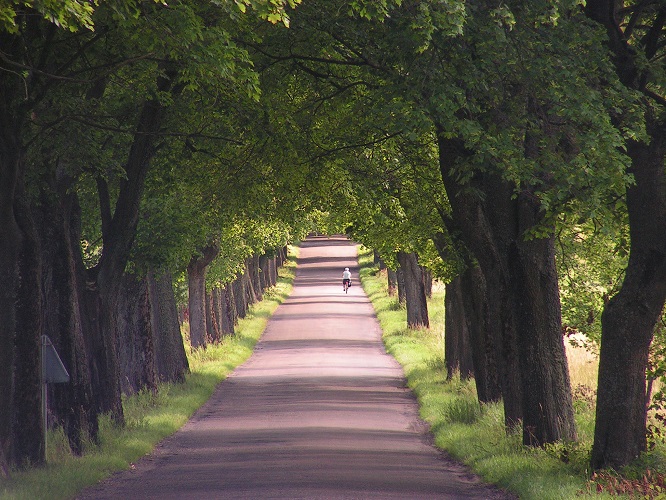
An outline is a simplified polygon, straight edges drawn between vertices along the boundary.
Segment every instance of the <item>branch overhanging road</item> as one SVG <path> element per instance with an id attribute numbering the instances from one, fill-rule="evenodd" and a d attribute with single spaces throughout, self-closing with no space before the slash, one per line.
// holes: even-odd
<path id="1" fill-rule="evenodd" d="M 87 491 L 79 498 L 204 499 L 496 499 L 514 498 L 480 481 L 465 469 L 432 447 L 426 425 L 419 419 L 416 400 L 406 387 L 401 367 L 385 352 L 373 307 L 359 285 L 356 247 L 344 238 L 311 237 L 302 243 L 293 291 L 272 317 L 251 358 L 218 386 L 212 397 L 179 432 L 163 441 L 151 455 L 139 461 L 132 470 L 117 474 Z M 341 278 L 343 267 L 351 268 L 354 282 L 347 295 L 343 292 Z"/>

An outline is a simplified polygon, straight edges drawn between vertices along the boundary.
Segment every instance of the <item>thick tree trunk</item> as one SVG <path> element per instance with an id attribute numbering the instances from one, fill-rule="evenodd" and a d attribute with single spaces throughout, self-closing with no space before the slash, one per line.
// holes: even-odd
<path id="1" fill-rule="evenodd" d="M 218 286 L 211 290 L 211 306 L 213 313 L 214 324 L 213 329 L 215 336 L 214 342 L 219 342 L 221 339 L 223 333 L 222 318 L 224 311 L 222 304 L 222 296 L 223 290 Z"/>
<path id="2" fill-rule="evenodd" d="M 486 293 L 485 279 L 479 267 L 475 266 L 467 268 L 460 278 L 461 292 L 464 310 L 469 332 L 471 351 L 477 395 L 480 403 L 488 403 L 500 401 L 502 397 L 501 384 L 497 362 L 497 358 L 501 350 L 495 343 L 496 339 L 493 330 L 489 328 L 489 311 Z"/>
<path id="3" fill-rule="evenodd" d="M 43 443 L 44 426 L 41 420 L 40 352 L 42 327 L 41 263 L 38 236 L 27 201 L 21 196 L 15 204 L 17 219 L 24 237 L 19 254 L 20 279 L 16 304 L 16 332 L 14 346 L 15 357 L 14 370 L 13 418 L 13 453 L 12 462 L 20 466 L 44 464 L 46 458 Z"/>
<path id="4" fill-rule="evenodd" d="M 433 281 L 432 273 L 425 267 L 421 266 L 423 276 L 424 288 L 427 299 L 432 297 Z"/>
<path id="5" fill-rule="evenodd" d="M 122 292 L 120 293 L 117 319 L 119 338 L 118 348 L 121 380 L 121 389 L 124 394 L 129 395 L 144 390 L 155 392 L 157 388 L 157 373 L 153 340 L 152 318 L 147 279 L 133 274 L 126 274 L 123 278 Z"/>
<path id="6" fill-rule="evenodd" d="M 67 179 L 60 179 L 56 187 L 55 180 L 50 181 L 51 190 L 42 192 L 39 216 L 39 231 L 41 239 L 43 271 L 42 284 L 44 307 L 42 313 L 44 334 L 50 338 L 70 376 L 70 382 L 66 384 L 55 384 L 50 389 L 50 408 L 56 420 L 63 428 L 73 452 L 78 455 L 83 452 L 83 444 L 89 440 L 96 441 L 98 427 L 96 410 L 93 404 L 90 372 L 81 316 L 80 292 L 75 255 L 80 243 L 80 215 L 76 197 L 68 192 L 70 185 Z"/>
<path id="7" fill-rule="evenodd" d="M 501 387 L 497 361 L 497 357 L 501 350 L 495 343 L 497 339 L 493 334 L 493 330 L 488 327 L 490 323 L 488 302 L 486 296 L 486 285 L 485 278 L 475 259 L 463 248 L 454 251 L 448 238 L 442 233 L 436 233 L 432 239 L 441 258 L 445 261 L 463 259 L 464 271 L 456 278 L 458 291 L 454 289 L 454 294 L 459 294 L 461 314 L 455 314 L 454 321 L 464 322 L 468 333 L 469 345 L 472 367 L 471 372 L 474 376 L 478 399 L 481 404 L 501 401 L 502 397 Z M 458 233 L 454 221 L 446 215 L 442 219 L 450 234 Z M 449 306 L 446 306 L 446 328 L 448 333 L 449 325 Z M 461 329 L 457 324 L 452 328 Z M 444 340 L 448 342 L 448 334 Z M 447 284 L 447 297 L 449 292 Z"/>
<path id="8" fill-rule="evenodd" d="M 423 275 L 422 270 L 418 263 L 418 259 L 415 253 L 408 253 L 400 251 L 398 254 L 398 261 L 403 272 L 405 284 L 405 291 L 407 314 L 407 323 L 409 328 L 414 328 L 429 327 L 429 321 L 426 295 Z"/>
<path id="9" fill-rule="evenodd" d="M 219 309 L 216 304 L 214 290 L 209 291 L 211 292 L 206 292 L 206 322 L 207 338 L 209 343 L 218 343 L 221 337 L 218 321 Z"/>
<path id="10" fill-rule="evenodd" d="M 18 283 L 18 253 L 20 246 L 21 238 L 11 205 L 13 200 L 13 194 L 9 199 L 5 198 L 4 171 L 0 175 L 0 284 L 0 345 L 0 469 L 8 471 L 11 454 L 12 430 L 12 399 L 14 392 L 13 376 L 14 362 L 14 343 L 16 327 L 16 312 L 15 308 Z"/>
<path id="11" fill-rule="evenodd" d="M 158 380 L 162 382 L 184 382 L 185 374 L 189 372 L 189 366 L 180 329 L 177 307 L 173 289 L 171 274 L 166 273 L 156 277 L 151 271 L 148 275 L 148 287 L 151 306 L 151 323 L 153 327 L 153 342 L 155 349 L 155 360 Z"/>
<path id="12" fill-rule="evenodd" d="M 397 294 L 398 296 L 398 304 L 403 305 L 406 303 L 405 277 L 404 271 L 400 265 L 396 271 Z"/>
<path id="13" fill-rule="evenodd" d="M 252 276 L 252 258 L 247 258 L 245 262 L 245 269 L 242 275 L 242 279 L 244 283 L 245 296 L 246 302 L 248 306 L 253 304 L 257 302 L 258 298 L 256 293 L 254 289 L 254 284 Z"/>
<path id="14" fill-rule="evenodd" d="M 474 376 L 469 328 L 462 296 L 461 277 L 456 277 L 450 283 L 446 284 L 445 295 L 445 357 L 448 378 L 452 378 L 457 372 L 463 380 Z"/>
<path id="15" fill-rule="evenodd" d="M 562 332 L 560 299 L 555 259 L 554 236 L 545 238 L 521 239 L 517 240 L 509 259 L 515 307 L 521 364 L 523 403 L 523 444 L 531 446 L 539 446 L 561 440 L 574 442 L 577 438 L 567 360 Z M 541 224 L 541 206 L 531 193 L 523 193 L 517 198 L 520 206 L 519 228 L 525 233 Z"/>
<path id="16" fill-rule="evenodd" d="M 258 264 L 260 272 L 259 273 L 261 290 L 264 291 L 271 286 L 270 280 L 269 259 L 268 255 L 265 253 L 259 256 L 259 260 Z"/>
<path id="17" fill-rule="evenodd" d="M 274 254 L 270 260 L 269 259 L 270 281 L 270 286 L 276 286 L 278 282 L 278 269 L 277 258 Z"/>
<path id="18" fill-rule="evenodd" d="M 387 268 L 387 279 L 388 295 L 391 296 L 395 295 L 398 285 L 398 279 L 396 271 L 389 268 Z"/>
<path id="19" fill-rule="evenodd" d="M 227 312 L 230 322 L 232 326 L 231 333 L 235 332 L 234 331 L 234 327 L 238 322 L 238 312 L 236 308 L 236 302 L 234 294 L 234 286 L 233 282 L 225 285 L 226 298 L 227 302 Z"/>
<path id="20" fill-rule="evenodd" d="M 235 329 L 234 326 L 235 322 L 233 310 L 233 300 L 229 293 L 230 288 L 228 285 L 218 290 L 220 305 L 220 330 L 222 335 L 231 335 L 235 333 Z"/>
<path id="21" fill-rule="evenodd" d="M 248 309 L 248 305 L 246 296 L 245 281 L 243 278 L 243 275 L 239 275 L 232 283 L 233 289 L 233 294 L 236 313 L 238 318 L 245 318 Z"/>
<path id="22" fill-rule="evenodd" d="M 219 249 L 215 245 L 211 245 L 202 250 L 201 254 L 197 256 L 193 256 L 187 267 L 188 279 L 188 302 L 190 322 L 190 343 L 193 348 L 204 347 L 207 342 L 206 287 L 206 277 L 207 267 L 219 253 Z"/>
<path id="23" fill-rule="evenodd" d="M 21 89 L 21 81 L 11 72 L 4 71 L 0 76 L 0 93 L 3 97 L 0 101 L 0 475 L 9 468 L 12 451 L 12 399 L 14 392 L 14 346 L 16 327 L 16 313 L 15 309 L 17 289 L 19 285 L 18 258 L 22 240 L 22 235 L 15 217 L 14 206 L 17 184 L 22 180 L 24 167 L 20 139 L 18 135 L 23 127 L 22 114 L 13 109 L 14 105 L 23 100 L 17 97 L 25 93 Z M 18 37 L 6 35 L 0 36 L 0 45 L 6 54 L 11 44 L 18 44 Z"/>
<path id="24" fill-rule="evenodd" d="M 666 127 L 650 127 L 651 141 L 649 145 L 632 143 L 627 150 L 632 160 L 631 172 L 636 183 L 627 189 L 627 206 L 629 217 L 631 243 L 629 260 L 621 290 L 607 303 L 602 315 L 602 336 L 599 368 L 595 434 L 591 461 L 592 469 L 611 467 L 618 468 L 627 464 L 646 449 L 646 372 L 649 350 L 655 327 L 666 300 L 666 200 L 666 175 L 664 171 L 664 160 L 666 156 Z"/>
<path id="25" fill-rule="evenodd" d="M 248 268 L 256 301 L 259 301 L 263 300 L 263 290 L 261 276 L 261 271 L 259 259 L 259 255 L 255 255 L 248 260 Z"/>
<path id="26" fill-rule="evenodd" d="M 653 24 L 642 43 L 633 43 L 623 30 L 627 24 L 619 16 L 625 15 L 614 0 L 588 0 L 585 13 L 606 28 L 608 46 L 613 53 L 616 70 L 621 81 L 629 88 L 645 93 L 646 128 L 650 138 L 649 144 L 629 142 L 627 151 L 632 161 L 630 172 L 634 176 L 635 184 L 627 188 L 627 205 L 631 243 L 629 260 L 621 290 L 607 304 L 602 314 L 602 334 L 599 367 L 595 433 L 591 459 L 591 469 L 623 467 L 646 449 L 646 371 L 649 347 L 652 341 L 654 329 L 666 299 L 666 184 L 664 168 L 666 145 L 663 108 L 645 88 L 649 79 L 642 68 L 646 62 L 654 57 L 663 37 L 663 22 L 666 10 L 662 5 L 656 17 L 650 12 Z"/>

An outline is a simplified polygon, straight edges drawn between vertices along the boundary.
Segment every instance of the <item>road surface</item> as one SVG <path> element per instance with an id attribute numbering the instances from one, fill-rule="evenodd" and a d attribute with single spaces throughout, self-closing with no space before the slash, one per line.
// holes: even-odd
<path id="1" fill-rule="evenodd" d="M 370 302 L 359 285 L 356 247 L 343 238 L 313 237 L 302 243 L 292 294 L 277 308 L 251 358 L 218 386 L 212 397 L 179 432 L 162 442 L 151 455 L 139 461 L 131 471 L 119 473 L 81 494 L 80 499 L 497 499 L 513 498 L 481 482 L 463 467 L 450 460 L 432 446 L 426 425 L 419 419 L 416 401 L 406 386 L 400 366 L 384 350 L 376 318 Z M 346 295 L 342 289 L 341 277 L 344 267 L 351 267 L 355 283 Z"/>

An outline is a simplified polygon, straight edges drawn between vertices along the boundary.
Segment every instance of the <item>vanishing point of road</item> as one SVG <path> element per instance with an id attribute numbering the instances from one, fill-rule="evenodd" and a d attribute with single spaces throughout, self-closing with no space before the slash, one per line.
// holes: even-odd
<path id="1" fill-rule="evenodd" d="M 385 352 L 373 307 L 359 285 L 356 246 L 343 238 L 311 237 L 302 242 L 292 294 L 277 308 L 251 358 L 220 384 L 210 399 L 181 430 L 163 441 L 152 454 L 138 461 L 131 471 L 121 472 L 82 493 L 81 499 L 488 499 L 514 498 L 481 482 L 460 465 L 452 461 L 431 445 L 427 427 L 419 418 L 416 400 L 406 387 L 401 367 Z M 341 274 L 345 266 L 351 268 L 355 282 L 346 295 L 342 289 Z"/>

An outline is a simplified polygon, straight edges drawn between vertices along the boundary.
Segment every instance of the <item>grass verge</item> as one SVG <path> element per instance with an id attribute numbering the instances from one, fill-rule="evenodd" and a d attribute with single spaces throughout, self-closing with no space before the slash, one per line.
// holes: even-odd
<path id="1" fill-rule="evenodd" d="M 89 444 L 82 456 L 76 457 L 71 454 L 64 434 L 57 430 L 49 433 L 47 465 L 43 468 L 14 472 L 10 480 L 3 480 L 0 484 L 0 500 L 71 499 L 84 488 L 94 484 L 115 472 L 130 468 L 133 462 L 152 451 L 158 442 L 178 430 L 211 395 L 217 385 L 236 367 L 243 363 L 252 353 L 254 346 L 261 336 L 271 315 L 290 293 L 295 271 L 297 248 L 291 248 L 289 260 L 279 271 L 278 284 L 265 292 L 263 301 L 253 305 L 245 318 L 239 321 L 235 335 L 226 337 L 220 343 L 187 353 L 191 371 L 183 384 L 161 384 L 156 394 L 140 393 L 124 399 L 123 403 L 127 425 L 123 428 L 116 428 L 107 417 L 100 421 L 100 445 Z"/>
<path id="2" fill-rule="evenodd" d="M 485 480 L 516 494 L 522 499 L 554 500 L 593 496 L 597 498 L 619 498 L 604 493 L 598 494 L 594 483 L 588 482 L 587 467 L 593 434 L 594 408 L 585 397 L 577 398 L 575 406 L 580 443 L 557 444 L 544 449 L 533 449 L 522 446 L 520 434 L 506 434 L 504 425 L 503 409 L 500 404 L 479 406 L 473 380 L 461 380 L 458 376 L 448 381 L 444 357 L 444 287 L 436 287 L 429 302 L 430 329 L 409 330 L 406 326 L 406 311 L 397 304 L 397 297 L 389 297 L 386 275 L 374 266 L 372 253 L 361 248 L 359 252 L 360 274 L 362 285 L 373 304 L 383 331 L 383 339 L 388 352 L 402 365 L 409 386 L 418 399 L 421 417 L 431 426 L 436 446 L 467 465 Z"/>

